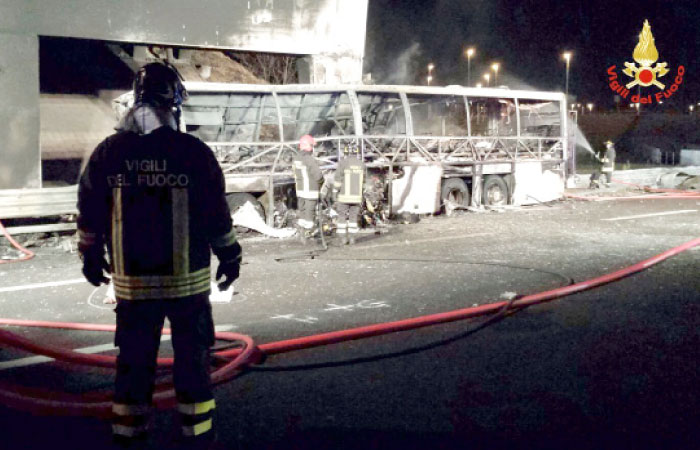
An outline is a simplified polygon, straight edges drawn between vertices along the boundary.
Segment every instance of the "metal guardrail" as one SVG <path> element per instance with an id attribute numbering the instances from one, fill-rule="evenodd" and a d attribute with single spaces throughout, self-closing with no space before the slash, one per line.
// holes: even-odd
<path id="1" fill-rule="evenodd" d="M 55 188 L 20 189 L 14 190 L 0 190 L 0 219 L 55 216 L 69 214 L 77 214 L 77 185 Z"/>

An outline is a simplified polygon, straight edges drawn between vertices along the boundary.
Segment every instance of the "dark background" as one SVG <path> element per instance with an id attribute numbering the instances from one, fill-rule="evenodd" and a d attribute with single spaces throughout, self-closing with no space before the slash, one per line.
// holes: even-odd
<path id="1" fill-rule="evenodd" d="M 402 0 L 371 0 L 369 7 L 365 71 L 371 72 L 376 83 L 389 79 L 395 83 L 396 59 L 415 44 L 407 61 L 408 67 L 404 83 L 425 84 L 426 66 L 431 60 L 435 65 L 433 85 L 467 84 L 467 62 L 463 50 L 471 45 L 477 50 L 472 59 L 472 84 L 487 71 L 493 61 L 500 61 L 499 82 L 513 88 L 528 87 L 545 90 L 565 90 L 565 62 L 560 54 L 567 50 L 572 51 L 569 92 L 580 102 L 593 102 L 598 107 L 612 107 L 614 94 L 607 85 L 606 69 L 615 63 L 619 69 L 625 61 L 633 62 L 632 53 L 637 43 L 645 19 L 649 20 L 659 55 L 659 62 L 666 62 L 671 70 L 661 81 L 669 88 L 680 64 L 686 67 L 686 76 L 681 87 L 671 100 L 655 108 L 687 110 L 688 105 L 700 101 L 697 58 L 700 42 L 697 31 L 700 24 L 700 4 L 696 1 L 595 0 L 585 1 L 541 0 L 534 1 L 508 0 L 440 0 L 432 1 Z M 647 88 L 648 93 L 659 92 L 654 88 Z"/>

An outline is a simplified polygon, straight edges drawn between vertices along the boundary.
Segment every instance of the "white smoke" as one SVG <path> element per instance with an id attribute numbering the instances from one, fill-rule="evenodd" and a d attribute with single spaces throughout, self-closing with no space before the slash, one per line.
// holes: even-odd
<path id="1" fill-rule="evenodd" d="M 408 48 L 403 51 L 395 58 L 388 58 L 384 64 L 373 61 L 372 67 L 369 68 L 369 72 L 372 73 L 372 77 L 377 84 L 414 84 L 417 71 L 417 67 L 420 63 L 419 57 L 422 52 L 420 44 L 414 41 Z"/>

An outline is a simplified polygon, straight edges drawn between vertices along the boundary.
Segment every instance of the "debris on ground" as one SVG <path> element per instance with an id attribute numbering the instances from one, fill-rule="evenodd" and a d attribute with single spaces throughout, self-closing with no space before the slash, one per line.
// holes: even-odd
<path id="1" fill-rule="evenodd" d="M 232 217 L 234 225 L 248 228 L 254 230 L 271 237 L 280 238 L 287 238 L 293 236 L 297 231 L 293 228 L 274 228 L 266 224 L 262 217 L 251 202 L 247 202 L 233 213 Z"/>
<path id="2" fill-rule="evenodd" d="M 507 291 L 500 294 L 499 298 L 510 301 L 516 298 L 517 297 L 517 293 L 515 292 Z"/>
<path id="3" fill-rule="evenodd" d="M 688 176 L 679 186 L 680 189 L 689 190 L 700 190 L 700 176 Z"/>
<path id="4" fill-rule="evenodd" d="M 399 214 L 398 214 L 396 218 L 397 223 L 408 224 L 414 224 L 419 222 L 420 221 L 420 217 L 418 214 L 403 212 Z"/>

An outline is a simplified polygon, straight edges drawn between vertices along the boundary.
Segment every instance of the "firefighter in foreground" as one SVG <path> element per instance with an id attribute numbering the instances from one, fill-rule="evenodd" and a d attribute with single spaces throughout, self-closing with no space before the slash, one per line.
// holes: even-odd
<path id="1" fill-rule="evenodd" d="M 318 163 L 313 155 L 315 140 L 311 135 L 305 135 L 300 138 L 299 145 L 299 151 L 293 160 L 293 167 L 299 216 L 297 223 L 300 229 L 300 235 L 303 240 L 313 235 L 316 219 L 316 210 L 320 196 L 320 190 L 323 184 L 323 176 Z"/>
<path id="2" fill-rule="evenodd" d="M 175 352 L 174 379 L 183 438 L 188 448 L 207 447 L 213 439 L 212 418 L 215 407 L 209 372 L 209 349 L 214 343 L 214 328 L 209 298 L 211 249 L 219 259 L 216 280 L 223 279 L 218 288 L 227 289 L 239 275 L 241 253 L 225 198 L 223 174 L 210 148 L 194 137 L 179 131 L 180 106 L 187 96 L 177 71 L 166 63 L 150 63 L 138 70 L 134 82 L 135 105 L 119 125 L 117 133 L 105 139 L 93 153 L 80 179 L 78 207 L 79 248 L 85 277 L 95 286 L 109 282 L 103 271 L 111 272 L 117 300 L 115 344 L 119 347 L 113 407 L 113 435 L 116 443 L 124 446 L 144 445 L 153 391 L 158 349 L 165 316 L 169 319 L 172 329 L 172 344 Z M 103 253 L 106 244 L 110 260 L 108 265 Z"/>
<path id="3" fill-rule="evenodd" d="M 333 191 L 333 197 L 337 199 L 336 210 L 338 214 L 337 223 L 337 231 L 344 244 L 354 244 L 358 229 L 358 219 L 363 197 L 364 176 L 365 168 L 364 163 L 361 161 L 357 145 L 345 146 L 343 158 L 339 162 L 334 176 Z"/>

